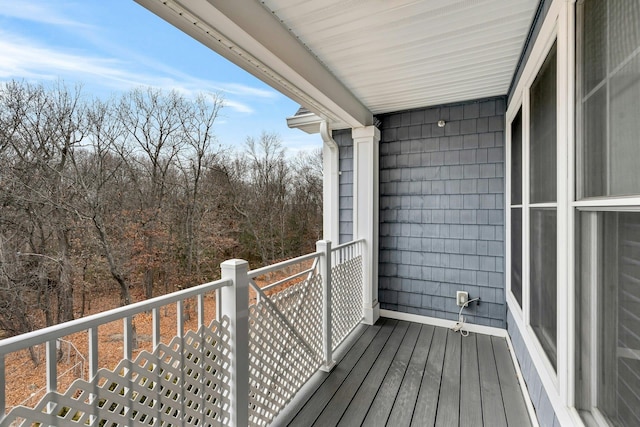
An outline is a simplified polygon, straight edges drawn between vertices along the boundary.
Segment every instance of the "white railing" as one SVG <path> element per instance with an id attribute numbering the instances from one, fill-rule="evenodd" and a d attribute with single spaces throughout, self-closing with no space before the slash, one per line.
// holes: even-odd
<path id="1" fill-rule="evenodd" d="M 331 242 L 320 241 L 314 253 L 249 272 L 247 261 L 231 260 L 221 264 L 222 280 L 0 341 L 0 426 L 43 424 L 128 425 L 132 424 L 266 426 L 274 419 L 313 374 L 319 369 L 330 370 L 333 366 L 333 351 L 363 318 L 363 241 L 357 241 L 331 248 Z M 7 355 L 42 343 L 46 344 L 46 394 L 35 407 L 16 406 L 5 415 L 7 389 L 5 360 Z M 59 389 L 57 382 L 56 340 L 76 333 L 86 333 L 88 342 L 88 380 L 77 379 L 67 390 Z M 98 327 L 114 321 L 122 321 L 123 355 L 117 366 L 111 369 L 98 367 Z M 136 332 L 133 317 L 149 311 L 152 318 L 152 351 L 141 350 L 133 359 Z M 160 308 L 176 303 L 176 334 L 169 343 L 161 343 Z M 197 299 L 197 330 L 185 331 L 185 307 L 191 299 Z M 205 316 L 205 297 L 215 292 L 215 315 Z"/>
<path id="2" fill-rule="evenodd" d="M 6 374 L 5 360 L 8 355 L 41 343 L 46 344 L 46 394 L 35 407 L 16 406 L 0 420 L 0 426 L 27 425 L 65 425 L 73 423 L 80 425 L 130 425 L 134 423 L 200 425 L 196 420 L 209 419 L 215 424 L 228 422 L 230 418 L 230 385 L 225 371 L 230 364 L 231 352 L 229 345 L 228 319 L 224 317 L 205 323 L 204 296 L 232 284 L 231 280 L 221 280 L 181 291 L 0 341 L 0 418 L 5 412 L 5 396 L 12 391 L 6 389 Z M 58 389 L 56 340 L 78 333 L 86 333 L 88 352 L 88 381 L 77 379 L 66 390 Z M 98 328 L 114 321 L 122 321 L 122 359 L 114 369 L 98 368 L 99 350 Z M 132 320 L 134 316 L 151 311 L 153 352 L 142 351 L 132 359 L 135 331 Z M 160 308 L 176 303 L 176 328 L 170 343 L 161 343 Z M 191 298 L 197 298 L 197 331 L 184 332 L 184 303 Z"/>
<path id="3" fill-rule="evenodd" d="M 363 279 L 363 272 L 364 242 L 360 240 L 339 245 L 331 250 L 332 305 L 331 303 L 332 317 L 332 349 L 335 350 L 343 341 L 353 329 L 363 318 L 363 306 L 353 304 L 353 301 L 363 301 L 364 296 Z"/>

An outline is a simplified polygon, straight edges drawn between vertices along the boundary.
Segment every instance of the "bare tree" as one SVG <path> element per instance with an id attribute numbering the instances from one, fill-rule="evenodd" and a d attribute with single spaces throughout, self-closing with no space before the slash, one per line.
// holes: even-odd
<path id="1" fill-rule="evenodd" d="M 287 209 L 287 199 L 290 180 L 290 170 L 285 157 L 285 152 L 278 135 L 263 132 L 258 140 L 248 136 L 244 154 L 236 163 L 235 196 L 235 209 L 244 218 L 245 230 L 244 236 L 246 244 L 256 248 L 261 262 L 264 264 L 286 256 L 286 246 L 285 242 Z"/>
<path id="2" fill-rule="evenodd" d="M 183 220 L 186 272 L 187 276 L 200 278 L 200 266 L 199 257 L 202 238 L 201 233 L 201 226 L 205 213 L 205 205 L 202 195 L 201 185 L 207 168 L 213 166 L 222 152 L 221 147 L 215 147 L 216 141 L 214 130 L 214 124 L 223 105 L 223 98 L 215 93 L 208 96 L 201 95 L 196 98 L 189 108 L 182 110 L 183 114 L 181 118 L 183 136 L 186 143 L 186 155 L 178 157 L 178 165 L 180 169 L 182 178 L 182 194 L 184 201 L 179 217 Z"/>
<path id="3" fill-rule="evenodd" d="M 76 180 L 81 198 L 80 211 L 82 216 L 90 220 L 97 235 L 98 240 L 112 277 L 119 285 L 121 305 L 131 304 L 130 285 L 123 269 L 123 260 L 127 253 L 125 245 L 114 245 L 113 233 L 121 237 L 122 232 L 120 219 L 123 208 L 122 202 L 127 186 L 127 175 L 123 170 L 126 165 L 118 149 L 126 131 L 116 114 L 116 108 L 112 102 L 94 101 L 87 114 L 89 144 L 83 156 L 78 156 L 74 164 Z"/>
<path id="4" fill-rule="evenodd" d="M 221 260 L 240 256 L 263 264 L 309 251 L 321 233 L 321 161 L 318 153 L 288 158 L 278 135 L 265 133 L 258 138 L 248 138 L 244 152 L 234 155 L 216 141 L 214 130 L 223 101 L 216 93 L 190 99 L 175 92 L 164 92 L 157 89 L 137 89 L 109 101 L 85 100 L 79 88 L 70 89 L 61 83 L 48 87 L 21 82 L 0 83 L 0 333 L 15 334 L 74 318 L 74 294 L 81 315 L 85 313 L 86 288 L 106 295 L 111 284 L 119 290 L 118 304 L 130 304 L 141 293 L 150 298 L 163 283 L 165 291 L 216 278 Z"/>
<path id="5" fill-rule="evenodd" d="M 28 252 L 42 255 L 43 262 L 48 259 L 55 259 L 55 284 L 58 322 L 74 319 L 70 236 L 75 220 L 71 207 L 74 196 L 67 171 L 76 148 L 83 138 L 83 110 L 80 101 L 80 87 L 72 91 L 60 83 L 48 91 L 44 86 L 9 81 L 2 88 L 3 126 L 5 139 L 2 144 L 7 167 L 6 171 L 12 194 L 12 206 L 15 210 L 25 212 L 27 223 L 22 226 L 30 235 Z M 47 323 L 53 321 L 47 308 Z"/>
<path id="6" fill-rule="evenodd" d="M 119 112 L 122 123 L 126 130 L 134 155 L 123 157 L 133 172 L 137 182 L 138 209 L 137 218 L 141 226 L 144 243 L 144 257 L 143 262 L 146 266 L 144 274 L 144 283 L 145 294 L 148 299 L 153 296 L 154 275 L 164 266 L 158 256 L 166 247 L 169 229 L 163 215 L 166 207 L 166 198 L 175 188 L 175 171 L 173 167 L 186 143 L 183 137 L 181 117 L 185 117 L 189 102 L 175 91 L 165 94 L 160 89 L 148 88 L 134 90 L 124 96 L 119 107 Z"/>

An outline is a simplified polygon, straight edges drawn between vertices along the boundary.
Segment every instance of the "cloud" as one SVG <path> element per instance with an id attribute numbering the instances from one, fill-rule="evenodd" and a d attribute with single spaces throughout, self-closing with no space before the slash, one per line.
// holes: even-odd
<path id="1" fill-rule="evenodd" d="M 124 79 L 124 73 L 118 69 L 118 60 L 62 52 L 35 44 L 28 40 L 5 32 L 0 32 L 0 77 L 6 78 L 15 77 L 23 77 L 49 79 L 55 78 L 60 74 L 78 74 L 82 73 L 97 76 L 109 76 L 115 79 Z"/>
<path id="2" fill-rule="evenodd" d="M 268 90 L 262 89 L 240 84 L 234 83 L 218 83 L 221 91 L 226 92 L 232 94 L 242 95 L 246 95 L 254 97 L 273 99 L 279 96 L 279 94 L 273 90 Z"/>
<path id="3" fill-rule="evenodd" d="M 224 102 L 224 107 L 233 109 L 238 112 L 241 113 L 250 114 L 254 113 L 254 110 L 249 106 L 243 103 L 227 99 L 225 99 Z"/>
<path id="4" fill-rule="evenodd" d="M 52 7 L 51 2 L 15 1 L 4 1 L 0 10 L 0 16 L 34 22 L 59 26 L 68 26 L 89 28 L 91 26 L 84 23 L 69 19 L 61 14 L 60 9 L 65 6 L 59 2 L 56 2 L 56 7 Z"/>
<path id="5" fill-rule="evenodd" d="M 167 90 L 175 90 L 187 96 L 194 96 L 198 93 L 207 92 L 221 93 L 224 97 L 226 107 L 240 114 L 251 114 L 255 111 L 246 102 L 242 102 L 236 98 L 252 98 L 273 99 L 279 95 L 274 91 L 257 88 L 247 85 L 203 80 L 163 66 L 164 73 L 154 73 L 154 69 L 136 70 L 134 64 L 148 64 L 147 62 L 129 61 L 113 58 L 87 54 L 81 51 L 73 50 L 64 51 L 60 49 L 41 45 L 31 40 L 0 30 L 0 79 L 6 80 L 13 78 L 32 80 L 55 80 L 61 78 L 68 81 L 76 81 L 98 85 L 113 91 L 123 91 L 142 86 L 151 86 Z"/>

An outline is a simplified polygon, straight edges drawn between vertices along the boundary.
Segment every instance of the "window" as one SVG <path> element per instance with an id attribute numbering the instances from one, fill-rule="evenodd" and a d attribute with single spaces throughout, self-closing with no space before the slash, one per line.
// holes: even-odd
<path id="1" fill-rule="evenodd" d="M 556 182 L 557 178 L 557 145 L 556 141 L 557 127 L 557 113 L 556 102 L 557 98 L 556 85 L 557 78 L 556 74 L 557 64 L 556 45 L 554 44 L 530 89 L 530 203 L 556 202 L 557 187 Z"/>
<path id="2" fill-rule="evenodd" d="M 521 107 L 510 125 L 511 133 L 511 191 L 510 195 L 511 205 L 511 282 L 510 289 L 520 307 L 522 307 L 522 202 L 522 109 Z"/>
<path id="3" fill-rule="evenodd" d="M 640 426 L 640 153 L 640 3 L 636 0 L 605 1 L 597 0 L 581 0 L 577 6 L 576 93 L 576 221 L 576 297 L 577 301 L 576 338 L 576 406 L 589 421 L 603 425 Z"/>
<path id="4" fill-rule="evenodd" d="M 557 306 L 556 277 L 557 216 L 555 208 L 531 208 L 530 217 L 530 323 L 548 357 L 554 368 L 556 367 L 556 348 Z"/>
<path id="5" fill-rule="evenodd" d="M 577 182 L 578 198 L 637 195 L 640 181 L 640 169 L 638 165 L 638 149 L 640 130 L 640 121 L 637 114 L 640 109 L 640 14 L 640 4 L 635 0 L 608 2 L 590 0 L 581 2 L 579 6 L 578 69 L 581 74 L 578 78 L 578 132 L 581 142 L 577 163 L 582 172 Z"/>
<path id="6" fill-rule="evenodd" d="M 530 89 L 530 138 L 529 147 L 530 169 L 530 249 L 529 253 L 530 271 L 530 323 L 549 359 L 555 369 L 556 366 L 557 285 L 556 287 L 557 205 L 557 95 L 556 89 L 557 75 L 557 65 L 556 44 L 554 43 Z"/>
<path id="7" fill-rule="evenodd" d="M 614 425 L 631 426 L 640 425 L 640 212 L 582 212 L 579 217 L 580 255 L 578 266 L 580 313 L 581 320 L 578 324 L 578 351 L 577 394 L 579 406 L 594 412 Z"/>
<path id="8" fill-rule="evenodd" d="M 557 50 L 555 42 L 547 53 L 528 90 L 529 106 L 521 107 L 510 122 L 510 237 L 511 274 L 510 279 L 510 292 L 518 304 L 528 316 L 529 323 L 552 367 L 556 369 L 557 311 L 556 261 L 557 247 Z M 522 269 L 526 266 L 528 275 Z"/>

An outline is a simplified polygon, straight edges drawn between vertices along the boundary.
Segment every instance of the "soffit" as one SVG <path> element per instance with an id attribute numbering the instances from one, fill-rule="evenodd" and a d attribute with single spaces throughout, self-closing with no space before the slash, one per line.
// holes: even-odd
<path id="1" fill-rule="evenodd" d="M 506 94 L 514 72 L 537 5 L 538 0 L 356 0 L 263 0 L 263 5 L 333 74 L 374 114 Z"/>

